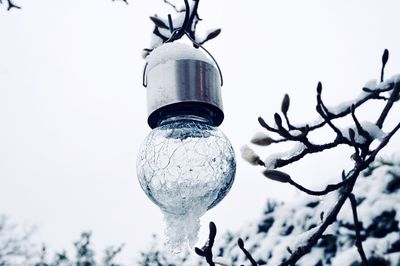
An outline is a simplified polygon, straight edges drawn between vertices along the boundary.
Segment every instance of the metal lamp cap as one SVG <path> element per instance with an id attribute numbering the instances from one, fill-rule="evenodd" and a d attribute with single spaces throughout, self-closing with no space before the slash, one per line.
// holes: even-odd
<path id="1" fill-rule="evenodd" d="M 172 59 L 154 66 L 147 71 L 147 93 L 148 123 L 151 128 L 157 127 L 162 120 L 169 117 L 179 115 L 194 115 L 206 118 L 209 120 L 212 126 L 219 126 L 222 122 L 224 118 L 221 94 L 221 78 L 218 69 L 213 65 L 205 61 L 194 59 Z"/>

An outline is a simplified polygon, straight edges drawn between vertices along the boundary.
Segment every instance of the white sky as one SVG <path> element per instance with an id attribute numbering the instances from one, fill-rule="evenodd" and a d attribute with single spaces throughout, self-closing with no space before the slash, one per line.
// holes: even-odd
<path id="1" fill-rule="evenodd" d="M 145 89 L 141 85 L 143 62 L 140 51 L 149 45 L 153 25 L 147 16 L 168 12 L 161 0 L 131 0 L 129 5 L 109 0 L 17 1 L 24 9 L 6 12 L 4 4 L 0 10 L 0 213 L 8 215 L 15 221 L 38 225 L 37 238 L 56 250 L 70 247 L 83 230 L 92 230 L 94 242 L 99 251 L 109 244 L 127 243 L 122 255 L 122 262 L 133 264 L 139 250 L 143 250 L 154 232 L 160 235 L 163 226 L 161 213 L 155 205 L 146 198 L 137 181 L 135 167 L 138 148 L 149 130 L 146 123 Z M 205 45 L 219 61 L 224 77 L 223 97 L 226 118 L 221 128 L 231 140 L 237 153 L 238 168 L 235 184 L 226 199 L 202 218 L 201 243 L 207 238 L 207 225 L 210 220 L 215 221 L 220 232 L 237 228 L 259 216 L 267 196 L 285 201 L 295 199 L 296 192 L 292 188 L 266 180 L 259 173 L 261 169 L 252 167 L 241 160 L 238 151 L 260 128 L 256 119 L 260 115 L 272 124 L 273 113 L 279 110 L 284 93 L 290 93 L 292 105 L 289 112 L 299 123 L 315 119 L 315 88 L 318 81 L 323 81 L 325 98 L 330 106 L 357 96 L 362 86 L 370 79 L 379 78 L 382 51 L 387 47 L 391 53 L 386 72 L 387 77 L 400 72 L 400 45 L 398 12 L 400 5 L 398 1 L 344 1 L 255 1 L 201 0 L 199 14 L 205 21 L 198 30 L 205 30 L 209 27 L 222 27 L 222 35 Z M 338 152 L 314 157 L 287 169 L 290 174 L 310 186 L 316 186 L 333 177 L 338 177 L 342 169 L 349 166 L 348 156 Z M 374 105 L 359 118 L 376 120 L 379 109 Z M 397 151 L 400 141 L 398 135 L 384 153 L 391 154 Z M 266 157 L 271 149 L 259 150 Z"/>

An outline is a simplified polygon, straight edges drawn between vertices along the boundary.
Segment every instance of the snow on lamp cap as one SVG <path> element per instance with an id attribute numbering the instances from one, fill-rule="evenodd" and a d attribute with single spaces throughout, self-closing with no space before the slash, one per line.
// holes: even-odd
<path id="1" fill-rule="evenodd" d="M 156 49 L 148 56 L 146 72 L 147 84 L 147 89 L 148 123 L 151 128 L 157 127 L 162 120 L 169 116 L 184 115 L 194 115 L 206 118 L 211 121 L 212 126 L 219 126 L 222 122 L 224 117 L 220 90 L 221 86 L 221 79 L 220 74 L 213 61 L 198 49 L 182 43 L 174 42 L 164 44 Z"/>

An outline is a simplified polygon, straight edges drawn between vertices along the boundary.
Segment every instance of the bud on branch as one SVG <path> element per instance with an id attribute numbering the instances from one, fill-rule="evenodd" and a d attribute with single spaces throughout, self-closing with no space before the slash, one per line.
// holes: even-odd
<path id="1" fill-rule="evenodd" d="M 264 170 L 263 173 L 263 175 L 272 180 L 284 183 L 290 182 L 291 180 L 291 176 L 283 172 L 276 170 Z"/>

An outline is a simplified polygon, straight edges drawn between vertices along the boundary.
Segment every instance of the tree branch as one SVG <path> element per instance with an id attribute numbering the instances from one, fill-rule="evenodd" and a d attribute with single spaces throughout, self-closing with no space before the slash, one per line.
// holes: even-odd
<path id="1" fill-rule="evenodd" d="M 8 11 L 9 11 L 13 8 L 17 9 L 21 9 L 21 7 L 15 4 L 14 3 L 12 0 L 6 0 L 8 5 L 7 10 Z M 0 3 L 1 4 L 4 2 L 1 0 Z"/>
<path id="2" fill-rule="evenodd" d="M 250 262 L 252 266 L 256 266 L 258 265 L 250 253 L 245 249 L 243 240 L 240 237 L 238 240 L 238 245 L 239 247 L 245 255 L 246 257 Z"/>
<path id="3" fill-rule="evenodd" d="M 214 264 L 213 259 L 212 249 L 214 242 L 217 230 L 216 225 L 215 226 L 214 222 L 210 222 L 209 227 L 210 233 L 209 231 L 209 236 L 208 240 L 205 244 L 201 249 L 196 247 L 195 246 L 195 250 L 196 254 L 200 256 L 205 258 L 207 263 L 211 266 L 215 266 L 215 262 Z"/>
<path id="4" fill-rule="evenodd" d="M 400 82 L 397 82 L 392 85 L 394 88 L 392 93 L 380 116 L 376 123 L 376 125 L 380 128 L 384 127 L 383 126 L 383 124 L 387 116 L 395 101 L 397 101 L 399 97 L 400 91 Z"/>
<path id="5" fill-rule="evenodd" d="M 332 209 L 329 214 L 316 231 L 308 240 L 306 244 L 297 248 L 288 259 L 280 264 L 280 266 L 288 266 L 292 265 L 304 255 L 309 252 L 312 248 L 322 236 L 325 231 L 329 225 L 336 221 L 337 214 L 339 213 L 344 203 L 351 194 L 356 181 L 361 171 L 366 169 L 375 159 L 377 154 L 385 147 L 393 136 L 400 128 L 400 123 L 398 123 L 396 127 L 385 137 L 377 148 L 372 152 L 370 156 L 363 161 L 356 163 L 353 169 L 349 173 L 346 178 L 350 182 L 344 186 L 340 191 L 339 199 L 337 203 Z"/>
<path id="6" fill-rule="evenodd" d="M 356 240 L 355 244 L 362 260 L 362 262 L 364 266 L 368 266 L 368 260 L 366 256 L 363 248 L 362 243 L 360 232 L 361 229 L 360 224 L 358 219 L 357 210 L 357 203 L 355 197 L 353 193 L 350 193 L 349 198 L 351 205 L 353 216 L 355 232 L 356 236 Z"/>

